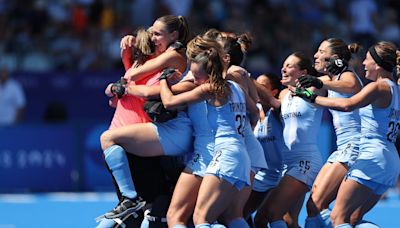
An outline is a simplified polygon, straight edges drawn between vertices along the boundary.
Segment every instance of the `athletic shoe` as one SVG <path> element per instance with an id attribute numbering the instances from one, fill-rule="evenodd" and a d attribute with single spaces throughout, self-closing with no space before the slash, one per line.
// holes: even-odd
<path id="1" fill-rule="evenodd" d="M 127 215 L 140 210 L 145 206 L 146 202 L 140 197 L 136 197 L 135 199 L 124 198 L 115 208 L 108 212 L 104 214 L 104 218 L 110 219 L 117 218 L 125 217 Z"/>

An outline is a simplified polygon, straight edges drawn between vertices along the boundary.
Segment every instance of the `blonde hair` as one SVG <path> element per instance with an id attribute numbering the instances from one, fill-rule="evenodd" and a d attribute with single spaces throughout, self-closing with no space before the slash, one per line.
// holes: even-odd
<path id="1" fill-rule="evenodd" d="M 151 32 L 142 28 L 137 29 L 136 40 L 135 46 L 133 50 L 134 59 L 135 59 L 134 65 L 142 65 L 150 56 L 154 54 L 154 52 L 155 48 L 153 43 L 151 40 Z"/>
<path id="2" fill-rule="evenodd" d="M 397 57 L 396 55 L 396 71 L 395 76 L 397 77 L 398 83 L 399 85 L 400 83 L 400 50 L 397 50 L 396 53 Z"/>
<path id="3" fill-rule="evenodd" d="M 224 98 L 230 95 L 231 91 L 227 81 L 223 78 L 224 68 L 223 59 L 222 61 L 223 52 L 220 44 L 216 41 L 212 39 L 205 38 L 201 36 L 197 36 L 188 43 L 186 53 L 188 58 L 191 62 L 199 64 L 206 72 L 209 76 L 208 82 L 210 83 L 211 87 L 210 93 L 214 95 L 217 98 Z"/>

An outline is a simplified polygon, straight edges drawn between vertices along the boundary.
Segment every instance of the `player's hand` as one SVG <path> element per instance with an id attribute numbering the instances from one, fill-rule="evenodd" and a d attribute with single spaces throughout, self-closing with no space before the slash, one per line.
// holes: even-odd
<path id="1" fill-rule="evenodd" d="M 175 41 L 175 42 L 171 44 L 168 48 L 174 50 L 179 51 L 185 48 L 185 47 L 181 42 L 177 41 Z"/>
<path id="2" fill-rule="evenodd" d="M 170 78 L 176 71 L 174 68 L 165 68 L 162 72 L 158 80 L 162 80 Z"/>
<path id="3" fill-rule="evenodd" d="M 108 85 L 105 90 L 105 94 L 109 97 L 113 97 L 114 95 L 111 90 L 113 83 L 112 83 L 108 84 Z"/>
<path id="4" fill-rule="evenodd" d="M 296 88 L 295 92 L 294 90 L 294 95 L 297 96 L 298 96 L 311 103 L 314 103 L 316 98 L 318 95 L 316 94 L 312 91 L 306 88 Z"/>
<path id="5" fill-rule="evenodd" d="M 323 86 L 323 82 L 315 76 L 309 75 L 302 75 L 297 81 L 297 87 L 301 87 L 305 88 L 314 87 L 318 89 L 321 89 Z"/>
<path id="6" fill-rule="evenodd" d="M 135 45 L 136 41 L 136 37 L 132 35 L 128 35 L 124 36 L 121 40 L 120 45 L 120 49 L 122 50 L 133 47 Z"/>
<path id="7" fill-rule="evenodd" d="M 127 91 L 126 89 L 127 83 L 126 79 L 122 77 L 121 79 L 116 82 L 112 84 L 111 88 L 111 92 L 119 98 L 117 99 L 120 99 L 125 95 Z"/>
<path id="8" fill-rule="evenodd" d="M 324 60 L 327 62 L 326 67 L 327 71 L 332 74 L 335 75 L 337 75 L 341 73 L 348 65 L 347 61 L 344 60 L 335 56 L 333 56 Z"/>
<path id="9" fill-rule="evenodd" d="M 109 106 L 115 108 L 116 108 L 118 102 L 118 98 L 114 96 L 115 97 L 111 97 L 109 100 Z"/>
<path id="10" fill-rule="evenodd" d="M 132 66 L 133 60 L 133 54 L 135 46 L 134 46 L 136 42 L 136 38 L 135 37 L 131 35 L 127 35 L 122 38 L 120 44 L 120 50 L 121 48 L 120 55 L 122 60 L 124 64 L 125 69 L 127 69 Z"/>

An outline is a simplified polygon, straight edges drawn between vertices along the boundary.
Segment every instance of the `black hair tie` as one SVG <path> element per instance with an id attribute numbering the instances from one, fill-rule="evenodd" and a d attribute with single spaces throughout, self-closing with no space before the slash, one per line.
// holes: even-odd
<path id="1" fill-rule="evenodd" d="M 378 65 L 384 69 L 389 72 L 392 72 L 394 68 L 394 66 L 388 63 L 383 61 L 383 60 L 377 53 L 375 49 L 375 46 L 371 46 L 368 51 L 371 55 L 371 56 L 377 64 Z"/>

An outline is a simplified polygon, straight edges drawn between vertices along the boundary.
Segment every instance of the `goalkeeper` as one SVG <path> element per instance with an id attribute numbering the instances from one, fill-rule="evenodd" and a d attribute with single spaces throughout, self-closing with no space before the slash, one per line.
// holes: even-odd
<path id="1" fill-rule="evenodd" d="M 106 162 L 112 175 L 119 187 L 118 189 L 120 202 L 114 209 L 98 218 L 101 222 L 97 227 L 112 227 L 119 221 L 124 219 L 133 212 L 143 215 L 143 208 L 144 202 L 139 196 L 141 196 L 148 202 L 152 202 L 158 194 L 169 191 L 169 187 L 165 185 L 161 179 L 166 175 L 161 167 L 160 163 L 161 158 L 142 158 L 125 152 L 123 148 L 117 145 L 110 145 L 108 139 L 108 135 L 103 133 L 101 140 Z M 150 56 L 142 65 L 137 61 L 133 63 L 132 59 L 137 60 L 135 53 L 130 52 L 133 45 L 137 47 L 138 39 L 129 35 L 124 37 L 121 42 L 122 57 L 125 68 L 127 71 L 125 77 L 129 84 L 155 85 L 158 81 L 159 73 L 166 67 L 172 67 L 176 68 L 180 71 L 185 71 L 186 65 L 186 59 L 184 53 L 173 48 L 167 48 L 178 41 L 185 44 L 187 39 L 188 29 L 186 21 L 183 17 L 177 16 L 169 15 L 158 18 L 152 27 L 148 42 L 154 45 L 154 55 Z M 107 132 L 117 131 L 127 126 L 131 126 L 151 121 L 143 109 L 144 99 L 134 96 L 124 96 L 125 83 L 123 79 L 119 82 L 109 85 L 106 92 L 112 97 L 112 104 L 116 104 L 117 110 L 110 128 Z M 128 101 L 134 98 L 143 101 L 136 104 Z M 186 127 L 182 127 L 182 130 L 190 129 L 190 122 L 188 119 Z M 137 83 L 147 78 L 151 78 L 145 83 Z M 130 177 L 121 181 L 121 175 Z M 150 147 L 145 149 L 150 152 L 154 149 Z M 169 34 L 165 31 L 174 31 Z M 191 133 L 186 133 L 183 135 L 191 135 Z M 187 144 L 191 145 L 189 138 Z M 135 180 L 133 185 L 132 177 Z M 116 115 L 118 111 L 120 115 Z"/>

